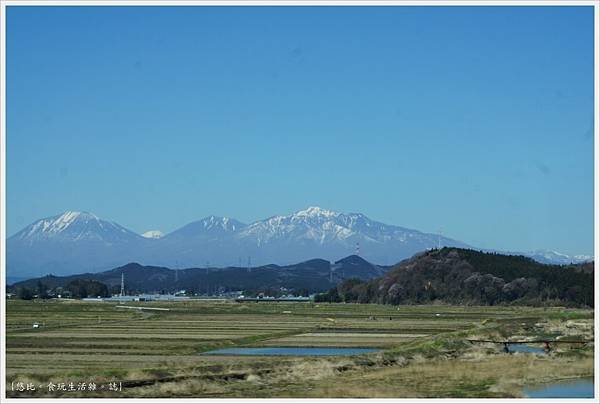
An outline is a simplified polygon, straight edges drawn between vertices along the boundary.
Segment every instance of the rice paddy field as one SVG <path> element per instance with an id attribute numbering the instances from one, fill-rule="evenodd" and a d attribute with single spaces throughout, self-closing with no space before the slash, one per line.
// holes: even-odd
<path id="1" fill-rule="evenodd" d="M 117 303 L 70 300 L 7 300 L 6 335 L 7 397 L 518 397 L 522 384 L 593 375 L 593 342 L 582 344 L 562 344 L 549 355 L 522 354 L 504 355 L 496 344 L 470 343 L 469 339 L 569 338 L 589 341 L 593 336 L 593 311 L 556 308 L 434 306 L 394 306 L 347 304 L 285 303 L 245 303 L 200 300 L 128 303 L 129 306 L 170 309 L 162 311 L 119 308 Z M 205 355 L 210 350 L 232 347 L 359 347 L 380 348 L 378 352 L 349 357 L 280 357 Z M 50 391 L 48 385 L 62 386 Z M 97 388 L 90 391 L 90 382 Z"/>

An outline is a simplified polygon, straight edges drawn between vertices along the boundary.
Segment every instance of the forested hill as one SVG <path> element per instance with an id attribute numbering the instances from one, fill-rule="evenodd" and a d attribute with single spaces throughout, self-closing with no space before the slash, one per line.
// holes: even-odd
<path id="1" fill-rule="evenodd" d="M 580 306 L 593 306 L 594 286 L 594 263 L 561 266 L 543 264 L 522 256 L 505 255 L 458 248 L 444 248 L 428 251 L 401 262 L 381 277 L 367 281 L 347 280 L 325 294 L 319 295 L 316 299 L 325 301 L 370 302 L 393 304 L 425 304 L 435 302 L 441 303 L 490 305 L 511 303 L 528 305 L 551 304 L 564 304 Z"/>
<path id="2" fill-rule="evenodd" d="M 190 293 L 203 294 L 214 294 L 220 290 L 229 291 L 259 292 L 272 293 L 284 288 L 295 293 L 301 291 L 309 293 L 325 291 L 345 279 L 351 278 L 370 279 L 383 275 L 391 267 L 374 265 L 357 256 L 353 255 L 332 263 L 322 259 L 314 259 L 286 266 L 270 265 L 247 268 L 238 267 L 218 268 L 191 268 L 175 270 L 164 267 L 148 266 L 132 263 L 108 271 L 97 273 L 87 273 L 62 277 L 50 275 L 18 282 L 8 288 L 16 292 L 19 288 L 40 289 L 51 291 L 66 287 L 75 280 L 91 280 L 99 282 L 107 286 L 109 292 L 119 293 L 122 276 L 124 277 L 125 288 L 128 293 L 175 292 L 183 289 Z"/>

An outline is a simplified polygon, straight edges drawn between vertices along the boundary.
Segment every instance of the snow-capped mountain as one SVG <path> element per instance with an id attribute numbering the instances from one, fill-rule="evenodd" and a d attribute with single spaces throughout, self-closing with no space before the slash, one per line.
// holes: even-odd
<path id="1" fill-rule="evenodd" d="M 11 239 L 15 239 L 30 244 L 48 240 L 55 241 L 82 242 L 91 241 L 104 243 L 108 245 L 138 240 L 140 236 L 133 232 L 113 222 L 102 220 L 92 213 L 72 211 L 66 211 L 63 214 L 39 220 L 14 235 Z"/>
<path id="2" fill-rule="evenodd" d="M 209 263 L 221 266 L 238 264 L 238 258 L 239 254 L 238 247 L 232 237 L 246 225 L 234 219 L 212 215 L 186 225 L 162 237 L 159 243 L 145 250 L 142 255 L 144 258 L 143 262 L 152 265 L 161 265 L 173 267 L 182 266 L 190 267 L 195 266 L 205 266 Z"/>
<path id="3" fill-rule="evenodd" d="M 96 272 L 139 257 L 137 254 L 146 239 L 139 235 L 113 222 L 100 219 L 96 215 L 87 212 L 68 211 L 59 215 L 38 220 L 14 235 L 7 239 L 7 273 L 14 276 L 22 276 L 52 273 L 59 274 L 65 274 L 81 272 Z"/>
<path id="4" fill-rule="evenodd" d="M 370 262 L 382 265 L 392 265 L 416 253 L 439 246 L 470 247 L 465 243 L 435 234 L 377 222 L 360 213 L 341 213 L 316 207 L 311 207 L 290 214 L 275 216 L 246 225 L 232 218 L 212 216 L 190 223 L 164 236 L 159 231 L 152 231 L 139 235 L 113 222 L 101 219 L 91 213 L 70 211 L 34 222 L 7 240 L 7 267 L 9 276 L 18 276 L 95 272 L 113 268 L 134 261 L 147 265 L 161 265 L 169 267 L 216 267 L 277 264 L 284 265 L 320 258 L 333 262 L 358 251 L 360 256 Z M 543 262 L 562 263 L 581 262 L 557 253 L 539 252 L 524 254 Z"/>
<path id="5" fill-rule="evenodd" d="M 141 237 L 152 239 L 158 239 L 163 237 L 164 235 L 161 231 L 157 230 L 149 230 L 151 231 L 147 231 L 141 234 L 143 236 Z"/>
<path id="6" fill-rule="evenodd" d="M 490 253 L 496 253 L 506 255 L 517 255 L 531 258 L 536 261 L 544 264 L 563 265 L 578 264 L 593 261 L 595 257 L 587 255 L 570 255 L 550 250 L 520 251 L 511 251 L 491 249 L 482 249 L 482 251 Z"/>
<path id="7" fill-rule="evenodd" d="M 165 238 L 171 239 L 192 238 L 202 237 L 203 238 L 212 238 L 231 234 L 237 232 L 246 225 L 234 219 L 224 217 L 220 217 L 211 215 L 200 220 L 188 224 L 166 235 Z"/>
<path id="8" fill-rule="evenodd" d="M 365 260 L 382 264 L 392 264 L 410 256 L 417 252 L 441 245 L 461 247 L 468 247 L 464 242 L 397 226 L 388 225 L 372 220 L 360 213 L 340 213 L 316 207 L 310 207 L 289 215 L 277 216 L 253 223 L 240 230 L 235 236 L 240 245 L 241 250 L 261 261 L 274 257 L 281 262 L 294 262 L 312 255 L 332 261 L 352 253 L 358 248 Z"/>
<path id="9" fill-rule="evenodd" d="M 537 250 L 537 251 L 521 253 L 524 255 L 534 259 L 539 262 L 549 264 L 558 264 L 562 265 L 575 264 L 592 261 L 594 258 L 593 256 L 583 255 L 573 255 L 573 256 L 549 250 Z"/>

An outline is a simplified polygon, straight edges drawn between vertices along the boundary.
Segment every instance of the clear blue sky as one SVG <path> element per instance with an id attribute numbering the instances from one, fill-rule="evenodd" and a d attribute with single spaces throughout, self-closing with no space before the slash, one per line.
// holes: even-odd
<path id="1" fill-rule="evenodd" d="M 248 222 L 314 205 L 345 212 L 361 212 L 376 220 L 430 232 L 443 228 L 444 234 L 483 248 L 512 250 L 553 249 L 568 253 L 593 254 L 593 7 L 231 7 L 10 7 L 7 13 L 7 229 L 8 236 L 35 220 L 67 210 L 87 210 L 139 232 L 157 228 L 165 233 L 212 213 Z"/>

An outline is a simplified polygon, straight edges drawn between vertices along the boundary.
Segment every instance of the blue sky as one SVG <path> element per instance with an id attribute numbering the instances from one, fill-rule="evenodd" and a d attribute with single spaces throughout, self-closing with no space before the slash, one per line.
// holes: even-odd
<path id="1" fill-rule="evenodd" d="M 437 231 L 479 247 L 512 250 L 552 249 L 568 253 L 593 254 L 593 7 L 23 7 L 9 6 L 7 16 L 7 235 L 38 219 L 68 210 L 88 210 L 139 232 L 156 229 L 166 232 L 212 213 L 248 222 L 314 205 L 345 212 L 361 212 L 376 220 L 430 232 Z"/>

